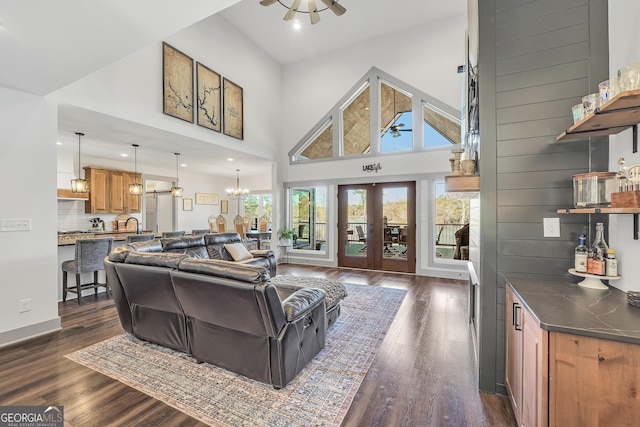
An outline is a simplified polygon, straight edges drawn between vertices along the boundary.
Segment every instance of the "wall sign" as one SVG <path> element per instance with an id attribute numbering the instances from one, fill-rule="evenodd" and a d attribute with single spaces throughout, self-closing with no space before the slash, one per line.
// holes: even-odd
<path id="1" fill-rule="evenodd" d="M 212 205 L 218 205 L 219 203 L 219 195 L 217 194 L 201 193 L 195 193 L 195 203 L 197 204 Z"/>
<path id="2" fill-rule="evenodd" d="M 382 167 L 380 163 L 375 164 L 363 165 L 363 167 L 362 167 L 364 172 L 377 172 L 382 169 Z"/>

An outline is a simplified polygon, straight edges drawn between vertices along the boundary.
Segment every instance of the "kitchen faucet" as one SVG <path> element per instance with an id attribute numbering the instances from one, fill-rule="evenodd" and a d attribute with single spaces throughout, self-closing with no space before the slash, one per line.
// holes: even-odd
<path id="1" fill-rule="evenodd" d="M 126 229 L 127 228 L 128 222 L 131 220 L 135 220 L 136 222 L 136 234 L 140 234 L 141 232 L 139 225 L 139 222 L 137 218 L 131 216 L 125 221 L 124 225 Z"/>

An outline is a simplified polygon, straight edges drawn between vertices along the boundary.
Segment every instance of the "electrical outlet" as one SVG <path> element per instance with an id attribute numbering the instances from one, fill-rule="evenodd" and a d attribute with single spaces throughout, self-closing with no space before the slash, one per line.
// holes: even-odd
<path id="1" fill-rule="evenodd" d="M 560 237 L 560 223 L 559 218 L 543 218 L 543 227 L 544 231 L 543 233 L 544 237 Z"/>
<path id="2" fill-rule="evenodd" d="M 0 219 L 0 231 L 4 232 L 19 231 L 31 231 L 31 219 Z"/>
<path id="3" fill-rule="evenodd" d="M 19 301 L 19 311 L 20 313 L 27 312 L 31 310 L 31 300 L 29 299 L 23 299 Z"/>

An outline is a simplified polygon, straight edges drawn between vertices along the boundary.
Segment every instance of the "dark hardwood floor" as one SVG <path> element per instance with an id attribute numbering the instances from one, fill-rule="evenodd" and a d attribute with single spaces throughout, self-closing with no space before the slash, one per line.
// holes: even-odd
<path id="1" fill-rule="evenodd" d="M 349 426 L 515 426 L 515 421 L 507 397 L 477 391 L 473 361 L 473 353 L 466 314 L 468 286 L 466 282 L 363 270 L 301 266 L 288 264 L 278 266 L 278 274 L 312 275 L 351 283 L 407 289 L 408 293 L 379 351 L 356 396 L 342 425 Z M 86 296 L 81 307 L 73 300 L 58 304 L 64 330 L 0 350 L 0 405 L 64 405 L 66 426 L 199 426 L 203 424 L 164 404 L 121 383 L 66 359 L 64 355 L 123 332 L 113 302 L 102 295 L 97 298 Z"/>

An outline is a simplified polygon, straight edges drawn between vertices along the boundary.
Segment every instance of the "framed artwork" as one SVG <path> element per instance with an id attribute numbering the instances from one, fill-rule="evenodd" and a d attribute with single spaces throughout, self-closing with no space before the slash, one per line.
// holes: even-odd
<path id="1" fill-rule="evenodd" d="M 195 193 L 195 203 L 197 204 L 212 205 L 218 205 L 219 203 L 219 195 L 217 194 L 201 193 Z"/>
<path id="2" fill-rule="evenodd" d="M 221 133 L 221 76 L 217 73 L 197 61 L 196 66 L 197 108 L 197 124 Z"/>
<path id="3" fill-rule="evenodd" d="M 243 138 L 243 89 L 228 79 L 223 78 L 223 134 L 242 140 Z"/>
<path id="4" fill-rule="evenodd" d="M 168 44 L 163 41 L 163 113 L 193 123 L 194 121 L 194 112 L 193 95 L 194 91 L 193 70 L 193 59 Z"/>
<path id="5" fill-rule="evenodd" d="M 228 201 L 226 200 L 222 200 L 221 203 L 221 214 L 228 214 Z"/>
<path id="6" fill-rule="evenodd" d="M 190 198 L 184 198 L 183 201 L 183 210 L 186 211 L 192 211 L 193 209 L 193 200 Z"/>

